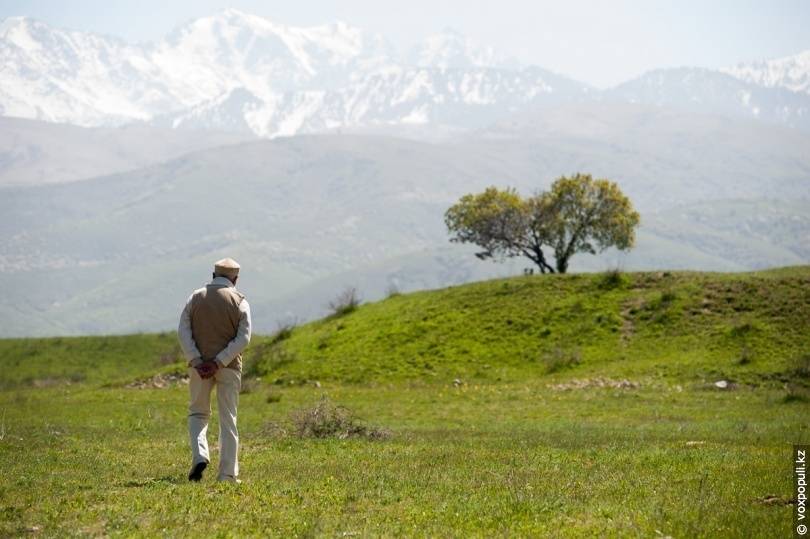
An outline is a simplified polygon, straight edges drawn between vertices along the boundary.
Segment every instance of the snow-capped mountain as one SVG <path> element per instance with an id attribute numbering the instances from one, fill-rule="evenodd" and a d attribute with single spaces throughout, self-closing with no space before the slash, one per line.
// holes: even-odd
<path id="1" fill-rule="evenodd" d="M 482 47 L 451 30 L 429 37 L 408 55 L 400 58 L 384 38 L 340 22 L 307 28 L 290 26 L 228 8 L 213 15 L 189 22 L 156 43 L 133 45 L 116 38 L 55 28 L 29 18 L 11 17 L 0 24 L 0 115 L 92 126 L 144 123 L 173 127 L 235 131 L 270 137 L 336 130 L 439 124 L 452 130 L 474 128 L 499 119 L 529 105 L 609 99 L 689 108 L 707 112 L 749 117 L 810 130 L 810 95 L 807 91 L 807 53 L 758 67 L 740 68 L 733 75 L 705 69 L 657 70 L 605 92 L 536 67 L 522 68 L 489 47 Z"/>
<path id="2" fill-rule="evenodd" d="M 202 128 L 222 130 L 249 131 L 263 137 L 271 137 L 367 126 L 430 124 L 472 128 L 483 126 L 530 103 L 547 104 L 589 99 L 591 90 L 586 86 L 538 68 L 529 68 L 519 71 L 483 68 L 469 70 L 391 66 L 371 73 L 337 90 L 329 91 L 305 90 L 287 92 L 260 97 L 244 88 L 234 89 L 221 96 L 179 113 L 161 116 L 152 123 L 175 128 Z"/>
<path id="3" fill-rule="evenodd" d="M 413 62 L 399 58 L 383 38 L 342 23 L 305 28 L 287 26 L 253 15 L 230 9 L 182 25 L 158 43 L 134 46 L 113 38 L 57 29 L 27 18 L 8 19 L 1 25 L 0 56 L 5 68 L 0 74 L 0 106 L 3 114 L 86 126 L 111 125 L 139 121 L 178 128 L 202 128 L 250 132 L 267 137 L 348 127 L 442 122 L 473 127 L 530 102 L 579 99 L 588 92 L 588 86 L 537 68 L 505 69 L 511 63 L 491 48 L 479 47 L 454 31 L 427 38 Z"/>
<path id="4" fill-rule="evenodd" d="M 654 70 L 605 92 L 603 98 L 618 101 L 684 109 L 699 112 L 755 119 L 802 129 L 810 130 L 810 95 L 779 88 L 770 88 L 743 81 L 721 72 L 697 67 Z"/>
<path id="5" fill-rule="evenodd" d="M 440 33 L 430 36 L 421 44 L 413 49 L 409 56 L 409 63 L 420 67 L 453 68 L 461 69 L 487 67 L 513 69 L 520 68 L 517 60 L 499 52 L 490 46 L 483 46 L 451 29 L 447 29 Z"/>
<path id="6" fill-rule="evenodd" d="M 148 119 L 156 111 L 169 110 L 179 105 L 169 89 L 161 81 L 161 76 L 142 49 L 113 38 L 80 32 L 57 29 L 35 20 L 19 17 L 5 19 L 0 26 L 0 109 L 3 115 L 85 125 L 117 124 L 136 119 Z"/>
<path id="7" fill-rule="evenodd" d="M 384 40 L 343 23 L 306 28 L 281 25 L 261 17 L 227 9 L 213 16 L 200 18 L 178 29 L 148 51 L 152 63 L 164 74 L 166 85 L 179 91 L 184 105 L 197 104 L 220 95 L 235 87 L 242 87 L 259 96 L 268 97 L 279 92 L 319 89 L 342 86 L 356 73 L 391 63 L 391 50 Z"/>
<path id="8" fill-rule="evenodd" d="M 798 54 L 781 58 L 751 63 L 741 63 L 734 67 L 723 69 L 723 71 L 739 79 L 766 87 L 787 89 L 796 92 L 810 93 L 810 49 Z"/>
<path id="9" fill-rule="evenodd" d="M 281 25 L 263 18 L 228 9 L 209 17 L 203 17 L 177 29 L 159 43 L 140 46 L 99 35 L 57 29 L 36 20 L 20 17 L 6 19 L 0 27 L 0 103 L 4 115 L 92 126 L 151 119 L 156 116 L 186 109 L 226 95 L 235 88 L 244 88 L 268 101 L 281 92 L 341 87 L 362 73 L 391 63 L 391 49 L 383 39 L 342 23 L 306 28 Z"/>

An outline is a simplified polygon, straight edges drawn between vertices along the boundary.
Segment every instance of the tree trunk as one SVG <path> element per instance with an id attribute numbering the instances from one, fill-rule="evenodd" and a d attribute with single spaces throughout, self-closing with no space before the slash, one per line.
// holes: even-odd
<path id="1" fill-rule="evenodd" d="M 533 249 L 536 255 L 535 263 L 540 267 L 541 273 L 554 273 L 554 268 L 550 265 L 547 262 L 541 247 L 538 245 L 534 245 Z"/>
<path id="2" fill-rule="evenodd" d="M 549 273 L 555 273 L 554 268 L 546 262 L 545 256 L 540 245 L 535 244 L 530 246 L 530 248 L 524 247 L 521 250 L 524 256 L 536 264 L 542 274 Z"/>

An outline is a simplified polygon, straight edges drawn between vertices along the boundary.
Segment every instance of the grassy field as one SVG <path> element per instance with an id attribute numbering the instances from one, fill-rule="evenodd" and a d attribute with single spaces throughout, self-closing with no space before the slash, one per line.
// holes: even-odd
<path id="1" fill-rule="evenodd" d="M 186 482 L 189 461 L 185 425 L 187 387 L 174 381 L 184 373 L 174 334 L 0 341 L 0 536 L 72 535 L 348 537 L 385 536 L 503 536 L 784 537 L 791 533 L 791 443 L 810 443 L 810 266 L 744 274 L 648 273 L 520 277 L 394 297 L 336 316 L 253 341 L 246 356 L 240 415 L 242 485 L 216 484 L 210 472 L 199 485 Z M 315 405 L 323 396 L 352 410 L 363 424 L 391 432 L 386 439 L 296 437 L 290 414 Z"/>

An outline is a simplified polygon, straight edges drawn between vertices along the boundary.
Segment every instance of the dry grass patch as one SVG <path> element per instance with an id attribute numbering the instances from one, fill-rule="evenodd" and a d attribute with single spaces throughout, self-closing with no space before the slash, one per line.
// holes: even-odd
<path id="1" fill-rule="evenodd" d="M 297 410 L 291 414 L 290 419 L 293 435 L 302 438 L 336 438 L 340 439 L 353 438 L 363 438 L 375 440 L 386 439 L 391 436 L 391 432 L 386 429 L 365 425 L 357 419 L 353 412 L 343 406 L 334 404 L 324 395 L 314 406 Z"/>

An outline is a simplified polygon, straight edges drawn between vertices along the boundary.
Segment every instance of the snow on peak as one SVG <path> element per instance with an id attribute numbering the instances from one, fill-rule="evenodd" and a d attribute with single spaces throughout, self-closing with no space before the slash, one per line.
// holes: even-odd
<path id="1" fill-rule="evenodd" d="M 21 49 L 33 51 L 41 49 L 42 47 L 35 35 L 43 30 L 44 24 L 32 19 L 25 17 L 9 17 L 0 24 L 0 38 L 9 43 L 13 44 Z"/>
<path id="2" fill-rule="evenodd" d="M 325 85 L 341 85 L 346 81 L 346 67 L 356 63 L 366 65 L 378 65 L 387 61 L 389 57 L 382 42 L 358 29 L 341 22 L 311 27 L 297 27 L 276 23 L 268 19 L 228 8 L 211 16 L 197 19 L 179 28 L 155 47 L 152 59 L 162 72 L 175 79 L 173 84 L 182 89 L 178 96 L 185 105 L 197 103 L 223 92 L 232 85 L 242 85 L 256 95 L 266 98 L 274 91 L 290 91 L 296 89 L 313 89 Z"/>
<path id="3" fill-rule="evenodd" d="M 130 45 L 120 39 L 56 28 L 27 17 L 10 17 L 0 24 L 0 114 L 88 126 L 145 121 L 167 126 L 245 131 L 268 137 L 349 127 L 432 123 L 474 129 L 528 104 L 556 104 L 591 97 L 587 86 L 536 67 L 517 68 L 517 63 L 451 29 L 428 38 L 406 58 L 399 57 L 383 37 L 340 22 L 304 27 L 291 26 L 234 9 L 226 9 L 181 25 L 158 43 Z M 734 76 L 715 71 L 688 69 L 653 72 L 612 92 L 626 100 L 688 106 L 750 115 L 792 125 L 808 115 L 810 96 L 786 91 L 781 86 L 809 91 L 810 54 L 809 50 L 796 56 L 735 68 Z M 733 77 L 756 79 L 757 85 Z"/>
<path id="4" fill-rule="evenodd" d="M 748 63 L 741 63 L 733 67 L 723 69 L 724 72 L 744 81 L 772 88 L 776 87 L 790 90 L 796 92 L 810 93 L 810 49 L 797 54 L 780 58 Z"/>
<path id="5" fill-rule="evenodd" d="M 289 26 L 234 9 L 226 9 L 179 26 L 157 43 L 130 45 L 121 40 L 83 32 L 59 29 L 26 17 L 12 17 L 0 22 L 0 109 L 2 114 L 89 126 L 150 119 L 187 110 L 198 105 L 203 109 L 224 105 L 211 103 L 235 88 L 242 88 L 262 102 L 273 102 L 278 93 L 335 91 L 368 72 L 396 62 L 390 46 L 381 36 L 367 33 L 344 22 L 308 27 Z M 234 95 L 228 100 L 230 112 L 236 110 Z"/>
<path id="6" fill-rule="evenodd" d="M 9 31 L 13 31 L 21 25 L 25 25 L 30 19 L 26 17 L 22 16 L 12 16 L 4 19 L 0 23 L 0 38 L 6 38 Z"/>
<path id="7" fill-rule="evenodd" d="M 306 55 L 330 54 L 344 61 L 348 61 L 364 52 L 364 42 L 374 40 L 360 29 L 341 22 L 309 27 L 298 27 L 278 23 L 263 17 L 228 8 L 210 16 L 199 18 L 175 30 L 168 40 L 174 44 L 180 44 L 184 41 L 192 41 L 210 50 L 220 46 L 247 52 L 253 47 L 271 41 L 279 43 L 281 48 L 273 52 L 284 52 L 296 55 L 305 65 L 312 62 Z"/>

